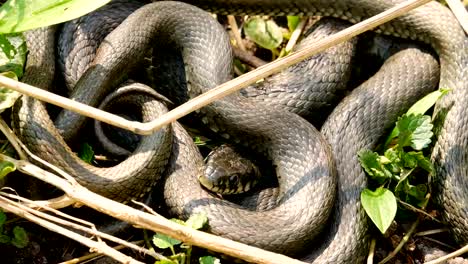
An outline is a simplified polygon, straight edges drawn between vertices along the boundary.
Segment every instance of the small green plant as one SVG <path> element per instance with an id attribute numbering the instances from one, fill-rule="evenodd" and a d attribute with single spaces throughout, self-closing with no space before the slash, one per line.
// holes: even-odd
<path id="1" fill-rule="evenodd" d="M 47 0 L 43 1 L 29 0 L 10 0 L 0 6 L 0 19 L 3 23 L 0 23 L 0 33 L 7 33 L 20 32 L 36 28 L 43 27 L 63 22 L 77 18 L 90 12 L 102 6 L 111 0 Z"/>
<path id="2" fill-rule="evenodd" d="M 273 58 L 284 56 L 287 53 L 284 49 L 278 50 L 283 42 L 284 39 L 289 39 L 293 31 L 295 30 L 299 23 L 300 19 L 298 16 L 288 16 L 287 19 L 288 29 L 282 28 L 277 25 L 273 19 L 265 19 L 258 17 L 252 17 L 247 20 L 244 25 L 244 31 L 247 36 L 258 45 L 263 48 L 270 50 L 273 54 Z"/>
<path id="3" fill-rule="evenodd" d="M 27 246 L 29 242 L 29 240 L 28 236 L 26 232 L 23 228 L 18 226 L 14 226 L 12 230 L 8 232 L 5 228 L 5 226 L 7 219 L 6 215 L 0 208 L 0 243 L 5 244 L 9 244 L 13 245 L 18 248 L 23 248 Z"/>
<path id="4" fill-rule="evenodd" d="M 433 173 L 434 168 L 429 158 L 423 152 L 431 143 L 433 125 L 430 116 L 423 114 L 434 105 L 437 100 L 449 91 L 447 90 L 438 90 L 426 96 L 410 108 L 407 113 L 399 118 L 394 129 L 383 145 L 382 154 L 367 149 L 359 150 L 358 155 L 361 165 L 370 178 L 371 185 L 378 186 L 373 190 L 366 188 L 361 193 L 361 203 L 367 214 L 381 232 L 385 233 L 395 217 L 397 210 L 397 199 L 423 209 L 428 202 L 429 184 L 427 175 Z"/>
<path id="5" fill-rule="evenodd" d="M 81 159 L 87 163 L 90 164 L 94 161 L 94 151 L 91 145 L 85 142 L 85 143 L 82 144 L 80 149 L 78 153 L 78 155 L 80 158 Z"/>
<path id="6" fill-rule="evenodd" d="M 190 264 L 192 252 L 192 246 L 175 239 L 163 234 L 156 233 L 152 239 L 153 244 L 157 247 L 161 249 L 170 249 L 172 254 L 169 258 L 169 260 L 159 260 L 154 264 Z M 203 228 L 207 224 L 208 220 L 207 216 L 204 214 L 193 214 L 187 221 L 183 221 L 178 219 L 170 219 L 177 223 L 197 230 Z M 219 259 L 211 256 L 205 256 L 199 258 L 199 264 L 216 264 L 220 263 Z M 178 246 L 180 252 L 177 253 L 175 246 Z"/>

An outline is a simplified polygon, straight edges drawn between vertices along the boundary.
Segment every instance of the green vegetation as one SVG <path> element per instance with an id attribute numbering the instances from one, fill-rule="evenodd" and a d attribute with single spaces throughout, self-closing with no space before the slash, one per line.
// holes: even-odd
<path id="1" fill-rule="evenodd" d="M 282 56 L 287 55 L 287 51 L 283 47 L 282 49 L 283 40 L 289 40 L 293 31 L 296 29 L 300 21 L 300 17 L 296 16 L 287 16 L 287 25 L 288 29 L 282 28 L 272 19 L 266 19 L 258 17 L 250 17 L 245 23 L 243 28 L 244 28 L 245 35 L 261 47 L 267 49 L 271 51 L 273 55 L 273 59 Z"/>
<path id="2" fill-rule="evenodd" d="M 375 191 L 366 188 L 361 193 L 361 200 L 363 207 L 370 218 L 381 232 L 385 233 L 395 217 L 397 210 L 397 199 L 420 208 L 425 208 L 429 198 L 429 179 L 427 175 L 433 173 L 433 166 L 429 157 L 422 151 L 430 145 L 433 134 L 432 129 L 431 117 L 423 114 L 434 105 L 439 98 L 448 92 L 447 90 L 439 90 L 428 95 L 419 101 L 405 114 L 399 118 L 394 129 L 385 142 L 382 154 L 366 149 L 361 150 L 358 154 L 361 165 L 369 176 L 373 186 L 377 186 Z"/>
<path id="3" fill-rule="evenodd" d="M 155 264 L 181 264 L 185 263 L 189 264 L 191 260 L 192 252 L 192 246 L 175 239 L 163 234 L 156 233 L 152 239 L 153 244 L 157 247 L 161 249 L 170 249 L 172 254 L 169 258 L 169 260 L 161 260 L 156 262 Z M 187 221 L 183 221 L 178 219 L 170 219 L 177 223 L 197 230 L 203 228 L 207 224 L 208 220 L 207 216 L 204 214 L 195 214 L 190 217 Z M 199 259 L 199 264 L 213 264 L 220 263 L 219 259 L 209 256 L 204 256 Z M 178 246 L 179 250 L 178 249 L 179 253 L 176 253 L 175 246 Z"/>
<path id="4" fill-rule="evenodd" d="M 74 19 L 84 15 L 110 2 L 110 0 L 50 0 L 46 1 L 28 0 L 9 0 L 0 7 L 0 33 L 9 33 L 20 32 L 32 29 L 53 25 Z"/>
<path id="5" fill-rule="evenodd" d="M 26 232 L 23 228 L 18 226 L 14 226 L 12 230 L 8 230 L 6 227 L 7 218 L 5 213 L 0 209 L 0 243 L 5 244 L 9 244 L 13 245 L 18 248 L 23 248 L 27 246 L 29 242 L 29 240 L 28 236 Z"/>

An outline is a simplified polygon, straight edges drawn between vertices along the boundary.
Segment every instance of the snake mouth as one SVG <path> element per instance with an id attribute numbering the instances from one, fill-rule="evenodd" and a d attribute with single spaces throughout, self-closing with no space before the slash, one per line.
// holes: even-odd
<path id="1" fill-rule="evenodd" d="M 215 186 L 214 186 L 213 182 L 207 179 L 204 175 L 200 175 L 198 178 L 199 181 L 202 186 L 208 190 L 213 192 L 217 192 L 219 188 Z"/>

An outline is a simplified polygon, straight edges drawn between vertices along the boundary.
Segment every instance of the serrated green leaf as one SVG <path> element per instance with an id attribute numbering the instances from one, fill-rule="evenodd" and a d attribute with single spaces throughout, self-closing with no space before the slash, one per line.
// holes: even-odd
<path id="1" fill-rule="evenodd" d="M 399 147 L 404 148 L 402 147 L 410 146 L 416 150 L 420 150 L 428 146 L 431 142 L 431 137 L 433 136 L 431 120 L 430 116 L 424 115 L 405 114 L 397 120 L 397 125 L 399 132 L 398 139 L 398 143 Z"/>
<path id="2" fill-rule="evenodd" d="M 421 99 L 416 102 L 413 106 L 409 108 L 406 114 L 413 114 L 417 115 L 420 114 L 422 115 L 426 113 L 431 107 L 435 105 L 436 102 L 450 91 L 449 89 L 444 89 L 442 88 L 440 89 L 430 93 Z M 384 145 L 386 147 L 389 145 L 392 140 L 398 136 L 399 132 L 397 127 L 395 127 L 387 138 Z"/>
<path id="3" fill-rule="evenodd" d="M 392 173 L 382 165 L 381 161 L 381 157 L 376 153 L 369 150 L 365 149 L 358 152 L 359 162 L 360 160 L 361 165 L 370 177 L 377 182 L 382 183 L 386 180 L 392 177 Z"/>
<path id="4" fill-rule="evenodd" d="M 29 242 L 29 240 L 28 236 L 26 232 L 22 227 L 16 226 L 13 229 L 13 238 L 11 239 L 11 243 L 18 248 L 23 248 L 27 246 Z"/>
<path id="5" fill-rule="evenodd" d="M 81 159 L 87 163 L 91 164 L 94 159 L 94 152 L 91 146 L 87 143 L 83 143 L 78 154 L 78 155 L 80 158 Z"/>
<path id="6" fill-rule="evenodd" d="M 199 263 L 202 264 L 219 264 L 221 263 L 219 259 L 215 257 L 209 256 L 204 256 L 199 258 Z"/>
<path id="7" fill-rule="evenodd" d="M 153 237 L 153 241 L 154 245 L 161 249 L 165 249 L 170 248 L 181 243 L 182 242 L 178 240 L 170 237 L 166 235 L 156 233 Z"/>
<path id="8" fill-rule="evenodd" d="M 387 189 L 383 188 L 379 188 L 374 192 L 368 189 L 364 189 L 361 193 L 361 203 L 367 214 L 380 231 L 384 234 L 392 222 L 396 214 L 397 206 L 396 198 L 392 192 Z"/>
<path id="9" fill-rule="evenodd" d="M 289 31 L 292 32 L 296 29 L 300 21 L 300 17 L 296 16 L 287 16 L 287 23 Z"/>
<path id="10" fill-rule="evenodd" d="M 102 6 L 111 0 L 57 0 L 53 1 L 49 0 L 9 0 L 0 7 L 0 33 L 8 33 L 19 32 L 60 23 L 80 17 Z"/>
<path id="11" fill-rule="evenodd" d="M 0 179 L 1 179 L 11 172 L 15 171 L 16 168 L 14 164 L 8 161 L 0 161 Z"/>
<path id="12" fill-rule="evenodd" d="M 191 215 L 187 221 L 186 220 L 185 225 L 194 229 L 198 229 L 196 230 L 203 228 L 203 226 L 207 224 L 208 220 L 207 215 L 204 213 L 196 213 L 198 214 Z"/>
<path id="13" fill-rule="evenodd" d="M 401 154 L 401 158 L 402 160 L 401 165 L 406 168 L 410 168 L 412 169 L 417 167 L 418 165 L 418 161 L 415 156 L 412 155 L 402 151 Z"/>
<path id="14" fill-rule="evenodd" d="M 257 44 L 262 47 L 268 49 L 272 50 L 276 48 L 281 44 L 283 40 L 283 36 L 280 28 L 276 24 L 273 20 L 265 20 L 257 17 L 253 17 L 247 21 L 244 26 L 244 30 L 246 35 Z"/>
<path id="15" fill-rule="evenodd" d="M 409 155 L 413 157 L 413 158 L 417 160 L 418 166 L 430 173 L 433 173 L 434 171 L 434 167 L 431 161 L 428 157 L 425 157 L 423 153 L 421 151 L 415 152 L 416 151 L 412 151 L 407 153 L 407 155 Z"/>

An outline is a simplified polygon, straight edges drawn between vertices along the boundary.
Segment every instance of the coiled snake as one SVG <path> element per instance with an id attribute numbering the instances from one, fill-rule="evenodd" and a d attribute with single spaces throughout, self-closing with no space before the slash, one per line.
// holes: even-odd
<path id="1" fill-rule="evenodd" d="M 354 91 L 334 110 L 319 132 L 303 119 L 291 113 L 253 104 L 237 95 L 231 95 L 200 110 L 206 123 L 213 129 L 232 138 L 237 138 L 264 153 L 273 161 L 279 180 L 279 196 L 275 198 L 278 206 L 268 211 L 254 212 L 215 198 L 204 191 L 196 180 L 196 175 L 202 172 L 202 160 L 188 136 L 175 124 L 148 137 L 128 159 L 115 167 L 97 170 L 79 161 L 62 139 L 72 140 L 84 122 L 84 118 L 66 111 L 60 113 L 54 126 L 42 103 L 23 96 L 13 108 L 13 128 L 30 149 L 66 169 L 90 189 L 121 201 L 145 194 L 153 185 L 154 172 L 145 173 L 153 169 L 161 176 L 169 163 L 164 189 L 165 199 L 172 212 L 182 216 L 201 211 L 208 212 L 211 232 L 260 247 L 288 254 L 312 253 L 304 259 L 318 262 L 349 263 L 362 263 L 368 246 L 367 219 L 359 203 L 359 192 L 366 184 L 366 178 L 357 161 L 356 153 L 360 148 L 373 147 L 384 131 L 392 125 L 398 116 L 422 95 L 430 91 L 438 73 L 427 54 L 402 51 L 389 60 L 375 76 Z M 115 30 L 106 37 L 90 67 L 79 80 L 71 97 L 95 106 L 114 85 L 120 73 L 129 71 L 142 61 L 149 46 L 157 52 L 161 39 L 180 49 L 185 65 L 188 95 L 192 97 L 229 79 L 231 71 L 231 61 L 229 41 L 220 25 L 207 13 L 190 5 L 174 2 L 157 2 L 136 10 Z M 439 104 L 437 113 L 444 113 L 445 120 L 433 152 L 437 170 L 438 201 L 445 209 L 445 217 L 452 225 L 459 240 L 466 243 L 468 231 L 466 202 L 468 198 L 467 191 L 465 146 L 467 141 L 466 124 L 468 40 L 449 11 L 436 3 L 429 3 L 382 26 L 379 30 L 385 33 L 426 42 L 432 45 L 441 59 L 440 86 L 454 90 Z M 279 0 L 245 1 L 218 1 L 192 1 L 198 6 L 219 12 L 287 14 L 292 13 L 314 14 L 337 17 L 355 23 L 385 10 L 401 1 L 295 1 Z M 53 72 L 54 29 L 50 28 L 28 35 L 30 53 L 25 81 L 45 89 L 49 88 Z M 155 145 L 155 141 L 170 141 L 174 143 L 171 151 L 166 144 Z M 331 225 L 326 225 L 330 214 L 334 216 Z M 41 43 L 35 34 L 44 34 Z M 418 59 L 425 60 L 430 64 L 419 64 Z"/>

